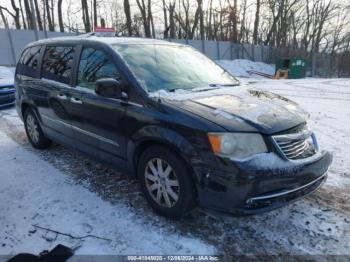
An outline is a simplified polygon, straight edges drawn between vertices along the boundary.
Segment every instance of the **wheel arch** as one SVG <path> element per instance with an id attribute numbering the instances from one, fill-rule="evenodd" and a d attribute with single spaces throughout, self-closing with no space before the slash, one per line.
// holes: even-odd
<path id="1" fill-rule="evenodd" d="M 195 149 L 186 138 L 174 131 L 167 128 L 156 126 L 149 126 L 143 128 L 133 135 L 128 144 L 127 152 L 128 162 L 128 169 L 134 171 L 134 175 L 136 173 L 137 169 L 138 162 L 141 155 L 146 149 L 152 146 L 162 146 L 166 148 L 170 151 L 178 155 L 187 165 L 193 175 L 192 162 L 198 158 L 198 154 Z M 194 179 L 196 176 L 192 175 Z"/>
<path id="2" fill-rule="evenodd" d="M 23 121 L 24 119 L 24 114 L 27 109 L 31 109 L 37 118 L 40 122 L 42 125 L 41 121 L 42 122 L 40 115 L 35 107 L 36 106 L 34 106 L 30 103 L 26 101 L 25 101 L 21 103 L 21 111 Z"/>

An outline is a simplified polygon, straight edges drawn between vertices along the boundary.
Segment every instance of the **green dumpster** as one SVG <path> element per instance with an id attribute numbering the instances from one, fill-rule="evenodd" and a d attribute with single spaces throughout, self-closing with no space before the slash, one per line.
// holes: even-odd
<path id="1" fill-rule="evenodd" d="M 288 58 L 281 58 L 277 59 L 276 64 L 276 74 L 278 70 L 288 70 L 288 78 L 291 79 L 297 79 L 304 78 L 306 74 L 306 71 L 307 63 L 306 59 L 298 57 L 292 57 Z"/>

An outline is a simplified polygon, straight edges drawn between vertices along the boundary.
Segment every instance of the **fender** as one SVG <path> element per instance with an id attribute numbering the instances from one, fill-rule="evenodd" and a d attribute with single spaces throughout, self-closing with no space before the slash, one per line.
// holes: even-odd
<path id="1" fill-rule="evenodd" d="M 30 107 L 38 120 L 39 120 L 40 124 L 42 124 L 42 120 L 40 114 L 39 114 L 35 105 L 33 101 L 28 99 L 22 98 L 22 102 L 21 100 L 18 106 L 20 107 L 16 111 L 21 113 L 19 114 L 22 120 L 23 121 L 24 121 L 24 117 L 23 113 L 24 113 L 23 107 Z"/>
<path id="2" fill-rule="evenodd" d="M 143 145 L 149 144 L 162 144 L 172 149 L 180 155 L 185 161 L 191 165 L 194 163 L 198 163 L 200 160 L 198 153 L 188 140 L 178 133 L 170 129 L 163 127 L 151 125 L 143 127 L 132 135 L 127 145 L 127 166 L 128 170 L 132 171 L 136 171 L 137 159 L 139 154 L 142 149 Z"/>

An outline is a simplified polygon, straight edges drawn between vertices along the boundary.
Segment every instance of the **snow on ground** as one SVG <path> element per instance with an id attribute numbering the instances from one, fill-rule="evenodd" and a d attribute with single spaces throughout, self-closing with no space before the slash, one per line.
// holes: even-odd
<path id="1" fill-rule="evenodd" d="M 310 125 L 317 135 L 321 148 L 334 152 L 334 161 L 330 169 L 328 181 L 316 193 L 283 208 L 263 214 L 247 217 L 223 217 L 209 214 L 198 209 L 180 221 L 170 221 L 155 215 L 144 200 L 137 182 L 125 174 L 81 154 L 55 144 L 48 150 L 40 151 L 33 149 L 26 138 L 23 126 L 14 109 L 0 110 L 0 225 L 0 254 L 13 254 L 25 251 L 35 253 L 51 248 L 60 242 L 71 247 L 78 246 L 77 253 L 84 254 L 185 254 L 222 253 L 234 255 L 266 255 L 287 254 L 300 255 L 315 254 L 319 255 L 350 254 L 350 141 L 350 79 L 253 80 L 250 84 L 247 79 L 243 81 L 251 87 L 265 89 L 285 96 L 297 102 L 311 114 Z M 80 241 L 33 228 L 34 224 L 78 236 L 90 234 L 110 239 L 113 241 L 90 238 Z"/>
<path id="2" fill-rule="evenodd" d="M 75 181 L 35 155 L 35 154 L 24 149 L 4 134 L 0 132 L 0 162 L 1 172 L 0 195 L 0 217 L 1 225 L 0 234 L 1 254 L 8 254 L 20 251 L 32 253 L 38 253 L 45 249 L 52 249 L 58 242 L 73 247 L 81 246 L 78 250 L 77 254 L 163 254 L 167 253 L 174 254 L 214 254 L 215 248 L 198 239 L 188 236 L 182 236 L 178 234 L 169 234 L 165 232 L 155 224 L 151 224 L 142 218 L 136 216 L 130 208 L 121 203 L 111 205 L 81 186 L 77 185 Z M 111 241 L 89 237 L 82 241 L 59 235 L 33 227 L 33 224 L 77 236 L 94 235 L 112 240 Z"/>
<path id="3" fill-rule="evenodd" d="M 268 74 L 273 75 L 275 74 L 275 66 L 273 65 L 260 62 L 254 62 L 250 60 L 242 59 L 237 59 L 232 61 L 230 60 L 218 60 L 217 63 L 221 65 L 223 67 L 230 73 L 234 76 L 239 77 L 248 78 L 263 79 L 264 77 L 255 74 L 251 74 L 246 71 L 248 71 L 252 70 L 257 71 Z"/>

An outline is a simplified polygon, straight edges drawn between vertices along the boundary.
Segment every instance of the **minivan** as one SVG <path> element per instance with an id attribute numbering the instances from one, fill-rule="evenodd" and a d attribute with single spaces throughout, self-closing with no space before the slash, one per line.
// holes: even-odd
<path id="1" fill-rule="evenodd" d="M 275 209 L 313 192 L 325 182 L 333 154 L 320 149 L 314 134 L 307 124 L 309 115 L 295 103 L 286 98 L 273 93 L 240 85 L 239 81 L 217 64 L 193 48 L 186 45 L 151 39 L 111 37 L 98 37 L 91 35 L 48 39 L 37 41 L 26 46 L 17 65 L 15 74 L 16 106 L 19 115 L 23 120 L 29 141 L 36 149 L 47 149 L 53 141 L 79 151 L 106 162 L 135 176 L 139 181 L 144 195 L 150 205 L 157 213 L 170 218 L 179 218 L 197 206 L 216 212 L 234 215 L 248 215 Z"/>

